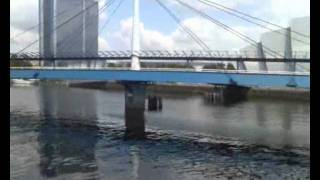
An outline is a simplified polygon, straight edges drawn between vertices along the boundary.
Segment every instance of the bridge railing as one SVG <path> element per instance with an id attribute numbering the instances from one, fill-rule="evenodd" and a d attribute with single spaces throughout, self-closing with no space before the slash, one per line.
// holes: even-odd
<path id="1" fill-rule="evenodd" d="M 234 73 L 241 74 L 239 73 L 246 74 L 284 74 L 289 75 L 287 74 L 294 75 L 310 75 L 310 72 L 304 72 L 298 71 L 294 72 L 280 71 L 270 71 L 250 70 L 240 70 L 234 69 L 236 70 L 216 69 L 204 69 L 200 72 L 213 72 L 230 73 Z M 45 70 L 121 70 L 121 71 L 125 70 L 129 70 L 132 68 L 128 67 L 96 67 L 92 68 L 82 67 L 52 67 L 41 67 L 38 66 L 34 67 L 12 67 L 12 69 L 22 69 L 24 70 L 29 69 L 36 70 L 34 69 Z M 142 71 L 177 71 L 190 72 L 194 72 L 195 70 L 191 68 L 141 68 Z"/>
<path id="2" fill-rule="evenodd" d="M 181 51 L 173 50 L 169 51 L 165 50 L 143 50 L 135 53 L 139 55 L 141 59 L 151 58 L 149 59 L 156 58 L 193 58 L 196 60 L 203 58 L 240 58 L 244 59 L 249 58 L 257 58 L 258 56 L 255 51 L 240 51 L 242 52 L 236 51 L 198 51 L 194 50 L 190 51 L 182 50 Z M 33 60 L 37 59 L 42 60 L 51 60 L 56 59 L 54 60 L 89 59 L 101 60 L 106 59 L 127 59 L 131 57 L 132 51 L 126 50 L 128 51 L 100 51 L 97 53 L 88 54 L 76 56 L 72 55 L 68 56 L 68 53 L 64 53 L 64 56 L 55 57 L 41 56 L 39 52 L 10 53 L 10 60 L 29 60 L 33 59 Z M 309 52 L 297 51 L 292 52 L 292 59 L 310 59 L 310 55 Z M 284 52 L 274 52 L 277 56 L 271 57 L 267 56 L 267 59 L 283 59 L 284 56 Z"/>
<path id="3" fill-rule="evenodd" d="M 216 69 L 232 70 L 234 69 L 229 69 L 225 66 L 221 68 L 221 63 L 227 62 L 227 63 L 232 65 L 237 72 L 255 72 L 255 69 L 249 68 L 245 71 L 238 68 L 238 64 L 240 61 L 247 62 L 268 62 L 268 65 L 276 67 L 283 66 L 283 62 L 293 62 L 297 68 L 295 70 L 299 72 L 303 71 L 309 74 L 310 65 L 309 52 L 297 51 L 293 52 L 293 58 L 287 59 L 277 57 L 261 59 L 262 58 L 257 58 L 256 52 L 252 51 L 240 51 L 242 52 L 234 51 L 179 51 L 175 50 L 171 51 L 157 50 L 143 50 L 135 53 L 139 55 L 143 68 L 162 70 L 166 70 L 170 69 L 174 70 L 179 69 L 188 70 L 195 70 L 197 66 L 201 66 L 202 71 L 212 71 L 212 65 L 216 65 Z M 131 57 L 132 51 L 100 51 L 95 54 L 87 54 L 84 56 L 43 57 L 37 52 L 15 53 L 10 53 L 10 63 L 11 67 L 24 67 L 31 66 L 34 68 L 42 68 L 46 67 L 53 68 L 82 69 L 123 69 L 125 70 L 130 68 Z M 281 69 L 277 68 L 274 71 L 271 67 L 268 71 L 281 73 Z"/>

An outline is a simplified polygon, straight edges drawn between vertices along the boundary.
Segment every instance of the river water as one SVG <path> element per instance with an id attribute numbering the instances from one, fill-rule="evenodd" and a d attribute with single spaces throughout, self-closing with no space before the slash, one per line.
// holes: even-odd
<path id="1" fill-rule="evenodd" d="M 111 180 L 134 179 L 148 180 L 205 179 L 309 179 L 310 169 L 310 102 L 303 102 L 276 100 L 252 100 L 230 105 L 216 104 L 207 103 L 202 96 L 196 95 L 166 94 L 161 95 L 163 103 L 163 111 L 155 112 L 144 111 L 146 126 L 146 138 L 142 140 L 125 139 L 124 117 L 125 105 L 124 91 L 109 91 L 42 85 L 41 86 L 19 87 L 13 85 L 10 89 L 10 179 L 105 179 Z"/>

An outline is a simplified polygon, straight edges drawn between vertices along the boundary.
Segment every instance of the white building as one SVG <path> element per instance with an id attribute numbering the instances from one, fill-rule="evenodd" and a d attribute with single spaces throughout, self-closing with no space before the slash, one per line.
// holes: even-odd
<path id="1" fill-rule="evenodd" d="M 310 37 L 310 17 L 300 17 L 292 19 L 289 23 L 289 26 L 291 31 L 290 36 L 291 34 L 291 43 L 292 57 L 310 58 L 310 44 L 310 38 L 299 35 L 296 32 L 303 34 Z M 264 53 L 267 58 L 273 58 L 269 50 L 273 51 L 282 56 L 286 55 L 285 54 L 286 42 L 286 35 L 288 35 L 287 29 L 278 29 L 280 30 L 270 31 L 262 34 L 260 38 L 260 42 L 262 43 Z M 250 57 L 256 57 L 257 48 L 251 45 L 240 49 L 240 52 L 249 56 Z M 284 70 L 284 64 L 279 65 L 279 63 L 268 63 L 269 70 L 280 71 Z M 308 69 L 310 69 L 309 65 L 299 63 L 297 66 L 297 71 L 302 71 Z M 253 63 L 247 63 L 249 68 L 257 69 L 257 65 Z M 298 41 L 300 41 L 306 42 L 304 43 Z"/>

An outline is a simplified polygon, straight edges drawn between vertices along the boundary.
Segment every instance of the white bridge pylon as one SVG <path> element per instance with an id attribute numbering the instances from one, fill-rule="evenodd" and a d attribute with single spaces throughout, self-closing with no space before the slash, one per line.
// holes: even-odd
<path id="1" fill-rule="evenodd" d="M 131 70 L 140 70 L 140 61 L 139 57 L 140 45 L 140 27 L 139 8 L 139 4 L 140 4 L 139 0 L 133 0 L 133 13 L 132 32 L 132 51 L 131 66 Z"/>

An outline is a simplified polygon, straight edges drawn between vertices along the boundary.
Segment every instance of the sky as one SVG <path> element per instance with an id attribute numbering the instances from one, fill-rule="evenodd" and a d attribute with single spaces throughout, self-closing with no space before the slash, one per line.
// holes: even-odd
<path id="1" fill-rule="evenodd" d="M 141 49 L 190 50 L 199 50 L 201 49 L 185 32 L 181 30 L 174 20 L 157 4 L 156 0 L 140 0 L 140 22 Z M 310 0 L 209 0 L 246 13 L 285 27 L 288 26 L 290 19 L 298 17 L 310 16 Z M 211 23 L 190 10 L 180 5 L 174 0 L 160 0 L 180 18 L 183 25 L 189 28 L 212 50 L 238 50 L 248 44 L 234 35 Z M 99 35 L 99 50 L 130 50 L 131 39 L 132 9 L 132 4 L 133 0 L 124 0 L 122 4 L 118 10 L 110 20 L 109 24 L 101 31 L 101 27 L 109 18 L 110 14 L 121 0 L 115 0 L 113 4 L 99 16 L 99 22 L 100 30 Z M 38 24 L 38 0 L 10 0 L 10 38 L 21 32 L 29 28 Z M 181 0 L 194 7 L 208 14 L 217 20 L 248 36 L 256 41 L 260 41 L 260 35 L 268 30 L 244 21 L 202 3 L 198 0 Z M 13 52 L 21 50 L 30 43 L 39 38 L 37 27 L 34 30 L 24 34 L 10 41 L 10 51 Z M 38 43 L 25 50 L 28 51 L 38 51 Z M 102 7 L 108 0 L 99 0 L 99 6 Z M 269 28 L 277 29 L 269 25 Z"/>

